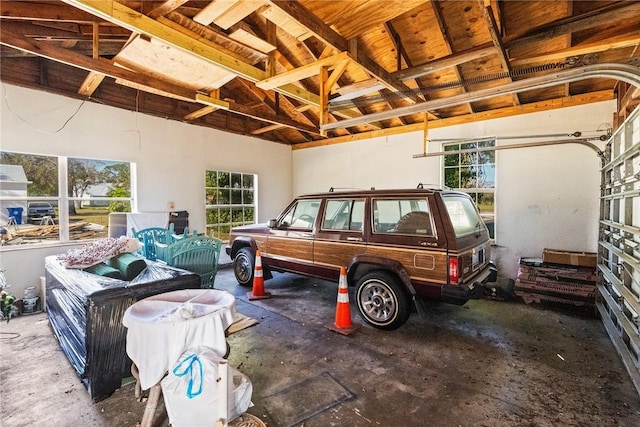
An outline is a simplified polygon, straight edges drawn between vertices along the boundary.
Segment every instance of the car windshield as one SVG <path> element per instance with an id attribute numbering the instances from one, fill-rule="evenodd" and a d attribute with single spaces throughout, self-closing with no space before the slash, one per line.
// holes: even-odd
<path id="1" fill-rule="evenodd" d="M 486 228 L 475 206 L 470 198 L 460 195 L 451 194 L 442 196 L 457 238 L 479 231 L 479 227 Z"/>

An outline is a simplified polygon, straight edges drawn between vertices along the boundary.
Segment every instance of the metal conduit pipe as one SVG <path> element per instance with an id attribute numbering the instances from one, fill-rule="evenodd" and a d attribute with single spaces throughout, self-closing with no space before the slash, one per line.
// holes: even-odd
<path id="1" fill-rule="evenodd" d="M 492 147 L 487 147 L 475 148 L 472 150 L 457 150 L 428 153 L 415 154 L 411 157 L 416 158 L 435 157 L 447 155 L 475 152 L 495 151 L 502 150 L 522 148 L 527 148 L 547 146 L 567 144 L 579 144 L 593 149 L 600 158 L 604 160 L 604 153 L 598 146 L 591 142 L 589 138 L 582 138 L 580 139 L 556 140 L 532 142 L 528 143 L 503 145 Z"/>
<path id="2" fill-rule="evenodd" d="M 611 63 L 596 64 L 565 70 L 559 72 L 512 82 L 497 87 L 464 93 L 441 99 L 432 100 L 386 111 L 370 114 L 326 124 L 320 126 L 320 130 L 325 131 L 339 128 L 343 128 L 420 113 L 431 110 L 479 101 L 501 95 L 515 93 L 535 89 L 539 89 L 592 78 L 610 78 L 626 82 L 640 88 L 640 68 L 632 65 Z"/>

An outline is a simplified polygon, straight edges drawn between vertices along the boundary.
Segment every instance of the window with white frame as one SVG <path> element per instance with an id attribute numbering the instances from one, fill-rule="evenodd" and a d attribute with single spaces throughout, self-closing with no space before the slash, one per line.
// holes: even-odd
<path id="1" fill-rule="evenodd" d="M 443 144 L 443 151 L 452 153 L 444 155 L 444 186 L 466 192 L 471 196 L 478 208 L 482 217 L 486 224 L 492 239 L 495 239 L 495 186 L 496 182 L 495 139 L 486 140 L 469 141 Z"/>
<path id="2" fill-rule="evenodd" d="M 206 170 L 205 175 L 206 198 L 205 203 L 206 234 L 218 238 L 224 241 L 228 240 L 231 228 L 235 226 L 255 224 L 256 200 L 255 194 L 258 175 L 232 172 Z"/>
<path id="3" fill-rule="evenodd" d="M 5 229 L 2 245 L 30 244 L 56 241 L 63 242 L 108 237 L 109 212 L 132 212 L 132 164 L 128 162 L 94 159 L 75 158 L 0 151 L 0 224 Z"/>

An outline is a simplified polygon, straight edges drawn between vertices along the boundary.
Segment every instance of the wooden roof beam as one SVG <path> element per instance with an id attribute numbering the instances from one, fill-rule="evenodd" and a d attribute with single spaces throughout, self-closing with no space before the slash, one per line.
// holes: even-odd
<path id="1" fill-rule="evenodd" d="M 78 94 L 86 96 L 91 96 L 98 87 L 105 77 L 105 75 L 100 73 L 89 72 L 89 74 L 85 79 L 78 91 Z M 95 22 L 93 24 L 92 55 L 92 59 L 99 59 L 99 23 Z"/>
<path id="2" fill-rule="evenodd" d="M 195 100 L 195 91 L 183 88 L 146 75 L 135 73 L 123 68 L 114 66 L 111 62 L 101 58 L 95 59 L 74 52 L 68 49 L 56 47 L 48 43 L 41 42 L 26 38 L 15 32 L 10 22 L 4 22 L 0 28 L 0 44 L 8 46 L 78 68 L 97 73 L 106 75 L 115 79 L 121 79 L 136 82 L 142 85 L 156 88 L 164 92 L 171 93 L 181 98 Z"/>
<path id="3" fill-rule="evenodd" d="M 272 89 L 290 83 L 296 82 L 319 74 L 322 67 L 334 68 L 338 64 L 343 63 L 349 60 L 348 52 L 343 52 L 333 56 L 299 67 L 287 72 L 281 73 L 256 83 L 256 86 L 266 90 Z"/>
<path id="4" fill-rule="evenodd" d="M 218 26 L 226 30 L 266 4 L 264 0 L 242 0 L 231 7 L 213 21 Z"/>
<path id="5" fill-rule="evenodd" d="M 144 34 L 150 37 L 154 37 L 172 46 L 183 50 L 252 82 L 264 80 L 266 76 L 265 71 L 244 62 L 208 43 L 201 41 L 139 13 L 114 0 L 61 0 L 64 2 L 91 13 L 108 21 L 128 29 L 134 32 Z M 277 91 L 305 103 L 312 103 L 319 107 L 319 96 L 292 84 L 277 87 Z"/>
<path id="6" fill-rule="evenodd" d="M 150 11 L 147 15 L 148 16 L 154 19 L 165 15 L 168 13 L 173 11 L 188 1 L 189 0 L 165 0 L 162 4 L 156 7 Z"/>
<path id="7" fill-rule="evenodd" d="M 608 101 L 616 98 L 612 90 L 603 90 L 569 97 L 559 98 L 497 109 L 441 119 L 428 122 L 429 129 L 433 129 L 489 120 L 499 118 L 517 116 L 524 114 L 588 104 L 595 102 Z M 335 137 L 306 143 L 295 144 L 292 149 L 304 149 L 325 146 L 362 140 L 369 140 L 379 137 L 415 132 L 424 132 L 425 125 L 422 121 L 409 125 L 392 127 L 368 132 L 364 132 L 352 135 Z"/>
<path id="8" fill-rule="evenodd" d="M 308 133 L 320 135 L 318 128 L 313 126 L 304 125 L 286 117 L 258 112 L 248 107 L 232 102 L 227 103 L 182 87 L 176 86 L 143 74 L 135 73 L 114 65 L 103 59 L 93 59 L 81 54 L 77 54 L 67 49 L 54 47 L 49 44 L 27 39 L 11 31 L 11 23 L 4 23 L 0 28 L 0 43 L 8 46 L 75 67 L 103 74 L 127 82 L 129 86 L 144 90 L 148 87 L 152 92 L 179 99 L 200 103 L 211 107 L 222 108 L 226 107 L 229 111 L 255 119 L 281 125 Z"/>
<path id="9" fill-rule="evenodd" d="M 261 135 L 261 134 L 269 132 L 283 128 L 285 126 L 278 124 L 272 124 L 274 125 L 270 125 L 260 128 L 256 129 L 250 132 L 251 135 Z"/>
<path id="10" fill-rule="evenodd" d="M 439 3 L 431 2 L 431 6 L 441 31 L 442 36 L 446 47 L 449 54 L 453 54 L 453 50 L 452 46 L 453 44 L 446 25 Z M 460 64 L 457 64 L 452 67 L 456 77 L 457 81 L 462 82 L 464 81 L 462 74 L 459 67 Z M 470 113 L 475 113 L 472 103 L 467 103 L 469 104 L 465 104 L 468 109 Z M 464 92 L 467 92 L 467 88 L 464 85 L 459 88 Z"/>
<path id="11" fill-rule="evenodd" d="M 509 49 L 524 44 L 533 42 L 546 40 L 550 38 L 591 28 L 603 25 L 610 25 L 614 22 L 621 20 L 636 18 L 640 13 L 640 2 L 636 1 L 619 1 L 580 15 L 563 18 L 532 29 L 523 34 L 513 36 L 504 41 L 505 48 Z"/>
<path id="12" fill-rule="evenodd" d="M 202 8 L 193 18 L 193 20 L 201 24 L 206 26 L 212 23 L 216 19 L 221 16 L 241 0 L 212 0 L 209 4 Z"/>
<path id="13" fill-rule="evenodd" d="M 494 44 L 486 44 L 481 46 L 461 52 L 452 54 L 435 60 L 392 73 L 397 78 L 403 81 L 418 78 L 460 64 L 496 54 Z M 337 99 L 333 101 L 341 101 L 355 98 L 380 89 L 384 87 L 375 79 L 370 79 L 339 88 L 337 92 L 342 95 Z"/>
<path id="14" fill-rule="evenodd" d="M 79 23 L 104 22 L 103 20 L 91 14 L 73 7 L 69 7 L 64 5 L 40 3 L 36 4 L 30 2 L 16 1 L 1 1 L 0 17 L 4 19 L 36 21 L 44 21 L 67 22 Z"/>
<path id="15" fill-rule="evenodd" d="M 512 69 L 508 60 L 508 56 L 502 42 L 493 12 L 492 11 L 492 7 L 489 5 L 483 8 L 486 24 L 491 38 L 496 48 L 503 70 L 511 75 Z M 515 105 L 520 105 L 520 100 L 517 93 L 512 93 L 511 95 Z M 513 81 L 510 76 L 507 80 Z"/>
<path id="16" fill-rule="evenodd" d="M 583 55 L 592 53 L 608 51 L 608 50 L 636 46 L 640 45 L 640 34 L 636 33 L 631 34 L 623 37 L 610 38 L 597 42 L 576 45 L 569 48 L 541 54 L 535 56 L 523 58 L 514 58 L 509 61 L 512 66 L 528 66 L 539 63 L 561 60 L 570 57 Z"/>

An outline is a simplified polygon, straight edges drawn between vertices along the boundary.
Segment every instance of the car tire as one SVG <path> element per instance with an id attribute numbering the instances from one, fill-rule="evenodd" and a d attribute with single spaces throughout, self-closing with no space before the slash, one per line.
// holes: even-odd
<path id="1" fill-rule="evenodd" d="M 379 329 L 388 330 L 394 330 L 401 326 L 408 320 L 411 311 L 410 306 L 410 301 L 405 291 L 402 287 L 398 279 L 393 275 L 385 271 L 373 271 L 363 276 L 358 282 L 356 286 L 356 303 L 361 316 L 365 322 Z"/>
<path id="2" fill-rule="evenodd" d="M 254 271 L 255 256 L 252 250 L 248 247 L 244 247 L 239 250 L 233 260 L 233 267 L 235 276 L 238 283 L 242 286 L 248 287 L 253 285 Z"/>

